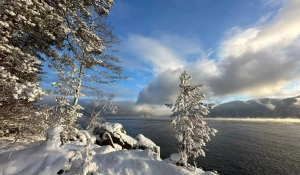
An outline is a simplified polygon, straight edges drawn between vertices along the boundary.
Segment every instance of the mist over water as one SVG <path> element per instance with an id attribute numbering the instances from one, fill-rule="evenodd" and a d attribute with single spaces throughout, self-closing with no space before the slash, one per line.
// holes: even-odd
<path id="1" fill-rule="evenodd" d="M 206 120 L 209 126 L 219 131 L 206 146 L 206 157 L 199 158 L 198 165 L 205 170 L 215 170 L 222 174 L 232 174 L 255 175 L 263 174 L 267 175 L 282 174 L 300 174 L 300 122 L 290 122 L 286 121 L 282 122 L 262 121 L 253 122 L 253 120 L 218 120 Z M 168 158 L 170 154 L 177 152 L 177 141 L 169 126 L 170 120 L 163 119 L 117 118 L 106 118 L 106 122 L 118 122 L 122 124 L 128 135 L 135 137 L 139 132 L 154 141 L 157 145 L 161 147 L 161 159 Z"/>
<path id="2" fill-rule="evenodd" d="M 205 118 L 206 121 L 232 121 L 249 122 L 264 122 L 275 123 L 273 122 L 280 123 L 300 123 L 300 119 L 298 118 Z"/>

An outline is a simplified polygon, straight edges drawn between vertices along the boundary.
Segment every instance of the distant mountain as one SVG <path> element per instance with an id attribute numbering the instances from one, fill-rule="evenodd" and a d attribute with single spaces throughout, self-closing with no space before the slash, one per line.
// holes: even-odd
<path id="1" fill-rule="evenodd" d="M 234 118 L 248 118 L 248 117 L 252 118 L 256 117 L 265 118 L 300 118 L 300 96 L 296 96 L 298 97 L 294 97 L 283 99 L 279 99 L 265 98 L 253 100 L 245 101 L 234 101 L 218 105 L 213 109 L 212 109 L 208 117 Z"/>

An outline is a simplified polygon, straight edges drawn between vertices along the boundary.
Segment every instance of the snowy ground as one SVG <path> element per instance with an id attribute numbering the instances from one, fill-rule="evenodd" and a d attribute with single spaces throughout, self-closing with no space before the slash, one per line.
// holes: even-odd
<path id="1" fill-rule="evenodd" d="M 68 171 L 60 172 L 63 174 L 75 174 L 80 168 L 79 164 L 69 161 L 75 157 L 76 157 L 76 152 L 80 150 L 84 149 L 84 145 L 69 144 L 60 146 L 60 136 L 61 128 L 55 128 L 49 131 L 47 140 L 39 142 L 29 143 L 18 143 L 12 152 L 10 150 L 12 145 L 11 143 L 12 139 L 0 139 L 1 146 L 0 157 L 0 175 L 31 175 L 35 174 L 44 175 L 53 175 L 63 169 Z M 103 175 L 108 175 L 112 174 L 117 175 L 178 175 L 182 174 L 186 175 L 197 174 L 205 174 L 209 175 L 214 173 L 204 171 L 200 169 L 177 167 L 168 160 L 162 160 L 159 158 L 149 149 L 145 150 L 116 150 L 110 146 L 103 146 L 93 145 L 93 150 L 96 153 L 91 160 L 97 164 L 97 173 Z"/>
<path id="2" fill-rule="evenodd" d="M 40 144 L 43 141 L 38 141 L 32 142 L 21 140 L 23 141 L 19 141 L 16 143 L 14 143 L 14 138 L 12 137 L 3 137 L 1 138 L 0 136 L 0 154 L 4 152 L 11 151 L 11 150 L 14 151 L 30 147 L 36 145 Z M 39 138 L 38 140 L 40 140 Z"/>

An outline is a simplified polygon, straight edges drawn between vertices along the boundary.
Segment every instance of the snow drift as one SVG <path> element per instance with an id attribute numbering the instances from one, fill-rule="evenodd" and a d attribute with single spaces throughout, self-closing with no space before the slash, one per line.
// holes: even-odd
<path id="1" fill-rule="evenodd" d="M 67 152 L 60 148 L 60 134 L 64 129 L 60 126 L 53 128 L 49 129 L 47 135 L 47 139 L 39 145 L 31 147 L 26 149 L 20 150 L 14 152 L 10 152 L 10 151 L 0 154 L 0 175 L 31 175 L 35 174 L 44 175 L 49 175 L 56 174 L 62 168 L 64 164 L 67 160 Z"/>

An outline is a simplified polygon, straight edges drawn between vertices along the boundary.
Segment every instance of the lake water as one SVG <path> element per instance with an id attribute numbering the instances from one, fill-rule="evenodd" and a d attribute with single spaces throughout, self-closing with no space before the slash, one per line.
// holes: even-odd
<path id="1" fill-rule="evenodd" d="M 263 122 L 235 121 L 229 121 L 207 120 L 209 126 L 218 130 L 217 135 L 206 145 L 206 157 L 199 158 L 198 162 L 198 166 L 205 170 L 215 170 L 222 174 L 261 175 L 300 175 L 300 123 L 285 123 Z M 155 119 L 117 118 L 106 118 L 106 122 L 117 122 L 122 124 L 128 135 L 135 136 L 140 133 L 149 138 L 161 147 L 161 158 L 165 159 L 171 154 L 177 152 L 177 141 L 169 125 L 171 120 L 161 119 Z"/>

